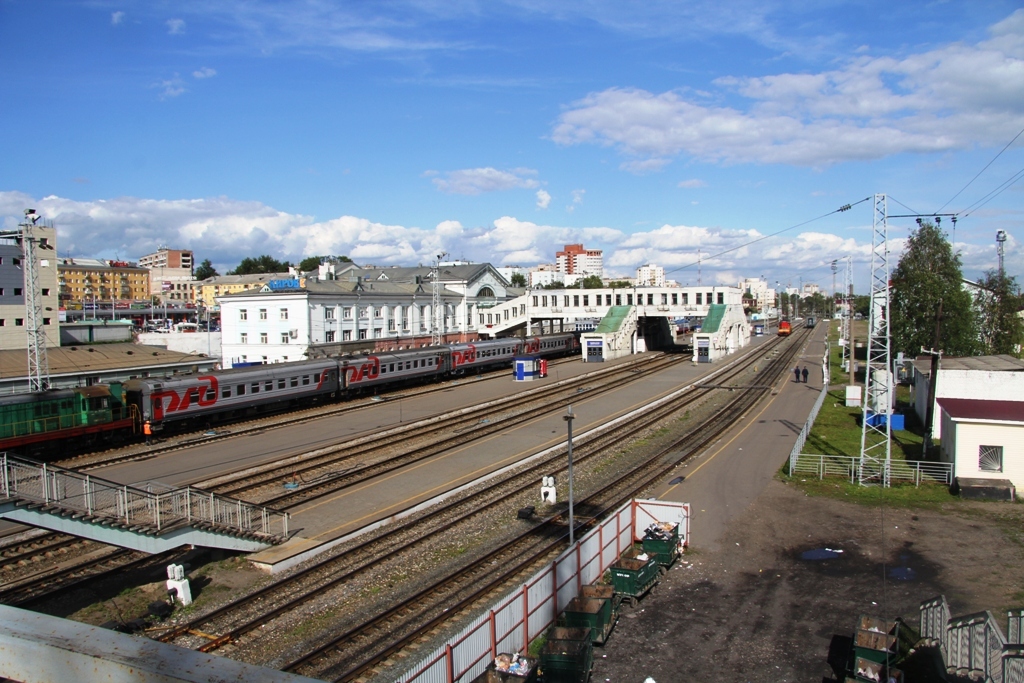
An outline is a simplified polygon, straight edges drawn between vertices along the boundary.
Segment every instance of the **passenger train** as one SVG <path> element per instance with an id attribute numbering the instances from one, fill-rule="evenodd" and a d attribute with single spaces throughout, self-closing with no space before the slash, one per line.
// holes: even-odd
<path id="1" fill-rule="evenodd" d="M 16 450 L 38 454 L 74 439 L 76 447 L 106 440 L 125 440 L 137 438 L 146 419 L 155 431 L 174 424 L 204 424 L 254 415 L 260 412 L 337 399 L 409 383 L 430 381 L 501 366 L 510 366 L 515 356 L 557 357 L 580 351 L 579 337 L 574 333 L 564 333 L 525 338 L 511 337 L 307 361 L 262 365 L 161 378 L 148 378 L 83 387 L 0 397 L 0 450 Z"/>

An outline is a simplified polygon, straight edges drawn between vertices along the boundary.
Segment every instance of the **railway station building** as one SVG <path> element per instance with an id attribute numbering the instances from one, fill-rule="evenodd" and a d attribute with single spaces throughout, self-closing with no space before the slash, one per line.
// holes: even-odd
<path id="1" fill-rule="evenodd" d="M 223 367 L 245 364 L 286 362 L 347 353 L 406 349 L 429 345 L 435 334 L 445 343 L 495 337 L 543 334 L 575 330 L 578 320 L 600 321 L 615 307 L 629 307 L 626 322 L 633 328 L 616 332 L 630 341 L 624 346 L 630 353 L 674 343 L 673 321 L 680 317 L 704 318 L 713 304 L 742 317 L 742 293 L 738 288 L 717 286 L 542 290 L 513 288 L 492 265 L 456 262 L 441 265 L 438 273 L 440 308 L 434 311 L 432 267 L 400 267 L 378 268 L 347 265 L 340 271 L 324 265 L 319 273 L 267 276 L 261 287 L 215 297 L 221 311 Z M 749 343 L 749 325 L 744 334 L 733 329 L 733 341 L 722 340 L 718 348 L 730 351 Z"/>

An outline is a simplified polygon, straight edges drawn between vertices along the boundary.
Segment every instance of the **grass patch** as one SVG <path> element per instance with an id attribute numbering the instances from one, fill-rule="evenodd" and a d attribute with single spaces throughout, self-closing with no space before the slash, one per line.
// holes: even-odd
<path id="1" fill-rule="evenodd" d="M 805 476 L 791 477 L 780 471 L 779 479 L 785 483 L 794 485 L 810 496 L 832 498 L 869 506 L 876 506 L 883 502 L 886 506 L 908 508 L 936 507 L 943 505 L 963 503 L 960 498 L 951 494 L 946 485 L 933 482 L 925 482 L 918 486 L 907 483 L 898 483 L 886 488 L 875 486 L 865 486 L 835 477 L 821 479 Z"/>

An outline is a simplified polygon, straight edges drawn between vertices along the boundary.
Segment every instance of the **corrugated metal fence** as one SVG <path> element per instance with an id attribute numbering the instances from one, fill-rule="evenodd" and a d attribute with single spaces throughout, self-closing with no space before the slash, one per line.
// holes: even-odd
<path id="1" fill-rule="evenodd" d="M 634 501 L 625 504 L 545 568 L 497 601 L 483 614 L 396 679 L 396 683 L 450 683 L 473 680 L 499 652 L 524 652 L 530 642 L 554 624 L 565 605 L 579 594 L 581 586 L 599 581 L 605 570 L 633 543 L 641 539 L 645 528 L 655 521 L 680 523 L 680 536 L 686 544 L 689 538 L 689 505 L 652 500 Z"/>

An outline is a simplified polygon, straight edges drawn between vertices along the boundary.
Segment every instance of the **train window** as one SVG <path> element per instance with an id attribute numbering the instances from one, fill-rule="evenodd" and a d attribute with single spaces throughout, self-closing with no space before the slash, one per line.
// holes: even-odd
<path id="1" fill-rule="evenodd" d="M 270 380 L 269 381 L 265 381 L 264 385 L 264 389 L 265 391 L 269 391 L 273 390 L 273 382 L 274 381 Z"/>
<path id="2" fill-rule="evenodd" d="M 226 386 L 226 387 L 222 389 L 221 396 L 221 398 L 230 398 L 231 394 L 231 388 Z"/>
<path id="3" fill-rule="evenodd" d="M 389 366 L 390 371 L 393 372 L 395 368 L 395 364 L 393 363 L 392 362 Z"/>
<path id="4" fill-rule="evenodd" d="M 382 364 L 380 368 L 380 374 L 385 374 L 388 372 L 388 368 L 387 364 Z"/>
<path id="5" fill-rule="evenodd" d="M 286 380 L 284 379 L 279 379 L 277 388 L 282 390 L 286 388 Z"/>
<path id="6" fill-rule="evenodd" d="M 294 378 L 290 378 L 290 386 L 293 387 L 297 387 L 298 385 L 298 378 L 296 377 L 292 377 Z"/>
<path id="7" fill-rule="evenodd" d="M 308 375 L 304 375 L 303 377 L 302 375 L 302 383 L 305 387 L 305 385 L 309 385 L 310 381 L 310 377 Z"/>
<path id="8" fill-rule="evenodd" d="M 216 398 L 216 391 L 212 388 L 207 388 L 205 397 L 207 401 L 214 401 Z"/>
<path id="9" fill-rule="evenodd" d="M 245 394 L 245 384 L 241 384 L 236 386 L 236 395 L 240 396 Z"/>
<path id="10" fill-rule="evenodd" d="M 414 360 L 413 363 L 413 368 L 418 368 L 419 366 L 419 360 Z"/>
<path id="11" fill-rule="evenodd" d="M 259 393 L 260 389 L 260 385 L 259 382 L 255 382 L 251 384 L 251 393 L 254 394 Z"/>

